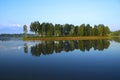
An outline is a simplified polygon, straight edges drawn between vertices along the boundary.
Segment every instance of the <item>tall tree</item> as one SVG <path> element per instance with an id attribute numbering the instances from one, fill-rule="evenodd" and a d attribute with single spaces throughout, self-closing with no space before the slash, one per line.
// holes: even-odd
<path id="1" fill-rule="evenodd" d="M 36 22 L 32 22 L 30 25 L 30 30 L 31 32 L 35 32 L 35 34 L 41 34 L 42 30 L 41 32 L 41 29 L 39 21 L 34 21 Z"/>
<path id="2" fill-rule="evenodd" d="M 94 25 L 93 31 L 93 35 L 96 36 L 100 35 L 99 34 L 98 28 L 97 25 Z"/>
<path id="3" fill-rule="evenodd" d="M 70 36 L 74 36 L 75 30 L 74 24 L 73 26 L 71 23 L 70 28 L 71 28 L 69 32 L 69 34 Z"/>
<path id="4" fill-rule="evenodd" d="M 24 25 L 23 27 L 23 31 L 24 37 L 27 37 L 27 25 Z"/>
<path id="5" fill-rule="evenodd" d="M 81 24 L 79 28 L 78 26 L 78 36 L 84 36 L 85 34 L 85 24 L 82 24 L 82 26 Z"/>
<path id="6" fill-rule="evenodd" d="M 90 36 L 93 36 L 93 28 L 91 27 L 89 28 L 90 34 Z"/>
<path id="7" fill-rule="evenodd" d="M 75 36 L 78 36 L 78 26 L 75 26 L 74 33 Z"/>
<path id="8" fill-rule="evenodd" d="M 54 32 L 54 25 L 52 23 L 48 23 L 47 26 L 47 36 L 53 36 Z"/>
<path id="9" fill-rule="evenodd" d="M 64 35 L 67 36 L 68 36 L 71 29 L 71 26 L 69 24 L 65 24 L 64 27 Z"/>
<path id="10" fill-rule="evenodd" d="M 103 27 L 106 27 L 102 24 L 99 24 L 98 26 L 99 36 L 105 36 L 105 28 Z"/>
<path id="11" fill-rule="evenodd" d="M 54 35 L 57 36 L 61 36 L 62 34 L 62 25 L 58 24 L 55 24 L 54 31 Z"/>
<path id="12" fill-rule="evenodd" d="M 41 24 L 42 28 L 42 36 L 46 36 L 47 34 L 47 27 L 46 23 L 43 23 Z"/>
<path id="13" fill-rule="evenodd" d="M 90 36 L 90 28 L 91 28 L 89 24 L 87 24 L 85 28 L 85 36 Z"/>

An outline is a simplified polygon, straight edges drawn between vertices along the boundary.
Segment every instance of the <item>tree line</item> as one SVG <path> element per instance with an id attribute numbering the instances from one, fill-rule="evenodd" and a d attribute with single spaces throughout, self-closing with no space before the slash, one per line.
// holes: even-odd
<path id="1" fill-rule="evenodd" d="M 76 26 L 72 24 L 63 24 L 65 25 L 57 24 L 53 25 L 52 23 L 44 23 L 46 22 L 41 23 L 38 21 L 33 21 L 35 22 L 31 22 L 30 27 L 30 31 L 35 33 L 36 35 L 43 36 L 107 36 L 110 32 L 110 31 L 109 27 L 104 25 L 105 24 L 94 25 L 93 27 L 89 24 L 81 24 L 80 26 Z M 27 30 L 26 27 L 28 26 L 24 25 L 23 28 L 24 26 L 24 30 L 23 30 L 26 35 Z"/>
<path id="2" fill-rule="evenodd" d="M 120 36 L 120 30 L 119 30 L 112 32 L 111 35 L 114 36 Z"/>

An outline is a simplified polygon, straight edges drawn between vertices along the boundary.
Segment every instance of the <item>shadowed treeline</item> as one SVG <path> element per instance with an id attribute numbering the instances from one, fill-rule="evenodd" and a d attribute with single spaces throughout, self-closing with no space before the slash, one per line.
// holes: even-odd
<path id="1" fill-rule="evenodd" d="M 111 43 L 107 40 L 82 40 L 78 41 L 74 40 L 76 41 L 41 41 L 40 43 L 30 47 L 31 54 L 34 56 L 40 56 L 41 54 L 43 55 L 47 55 L 55 53 L 53 52 L 57 53 L 61 53 L 61 51 L 69 52 L 70 51 L 75 51 L 73 50 L 78 49 L 83 52 L 85 51 L 89 51 L 92 47 L 94 50 L 104 51 L 103 50 L 108 48 L 110 44 Z M 28 47 L 26 43 L 24 45 L 24 52 L 27 53 L 28 51 Z"/>

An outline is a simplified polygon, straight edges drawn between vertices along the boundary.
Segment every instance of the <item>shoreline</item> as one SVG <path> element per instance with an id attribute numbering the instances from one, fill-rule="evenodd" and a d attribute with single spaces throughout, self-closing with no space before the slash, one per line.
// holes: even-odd
<path id="1" fill-rule="evenodd" d="M 24 41 L 31 40 L 92 40 L 105 39 L 111 39 L 111 37 L 109 36 L 102 37 L 104 36 L 100 37 L 102 36 L 88 36 L 90 37 L 84 36 L 86 37 L 29 37 L 23 38 Z"/>

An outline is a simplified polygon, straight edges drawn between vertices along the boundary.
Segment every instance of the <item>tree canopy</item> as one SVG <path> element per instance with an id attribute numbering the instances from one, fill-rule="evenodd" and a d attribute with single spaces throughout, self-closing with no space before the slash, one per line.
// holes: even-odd
<path id="1" fill-rule="evenodd" d="M 110 31 L 109 27 L 102 24 L 96 25 L 93 26 L 93 27 L 89 24 L 81 24 L 80 26 L 76 26 L 72 24 L 63 24 L 65 25 L 57 24 L 53 25 L 52 23 L 46 23 L 44 22 L 40 24 L 40 22 L 38 21 L 33 21 L 35 22 L 31 22 L 30 27 L 30 31 L 35 33 L 36 34 L 40 36 L 107 36 L 110 32 Z"/>

